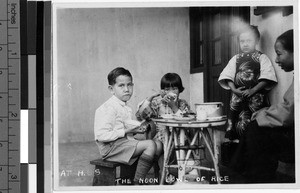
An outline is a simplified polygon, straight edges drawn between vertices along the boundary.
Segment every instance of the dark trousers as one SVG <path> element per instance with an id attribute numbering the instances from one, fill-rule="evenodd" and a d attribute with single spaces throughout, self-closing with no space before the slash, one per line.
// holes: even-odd
<path id="1" fill-rule="evenodd" d="M 230 166 L 244 175 L 247 183 L 269 183 L 276 182 L 276 172 L 278 165 L 279 160 L 286 162 L 294 163 L 295 161 L 294 131 L 294 128 L 281 128 L 259 127 L 256 121 L 251 121 L 247 127 L 246 131 L 242 137 L 240 143 L 234 156 L 231 162 Z"/>

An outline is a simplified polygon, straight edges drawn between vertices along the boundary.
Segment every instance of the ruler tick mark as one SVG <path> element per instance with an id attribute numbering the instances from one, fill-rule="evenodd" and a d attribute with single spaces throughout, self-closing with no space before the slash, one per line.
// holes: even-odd
<path id="1" fill-rule="evenodd" d="M 8 76 L 2 81 L 6 82 L 4 86 L 6 92 L 0 92 L 2 98 L 4 98 L 8 101 L 4 111 L 8 114 L 4 117 L 0 117 L 1 120 L 7 122 L 6 126 L 7 132 L 6 130 L 8 141 L 6 142 L 2 142 L 2 144 L 6 144 L 9 154 L 3 158 L 7 160 L 6 161 L 9 168 L 3 175 L 1 173 L 1 185 L 0 192 L 13 193 L 20 192 L 20 175 L 19 177 L 20 171 L 20 156 L 14 156 L 15 152 L 20 151 L 19 147 L 13 147 L 19 143 L 19 139 L 18 139 L 20 127 L 18 124 L 20 121 L 20 115 L 19 103 L 14 104 L 13 100 L 20 101 L 20 88 L 14 88 L 19 86 L 19 84 L 14 86 L 14 82 L 19 83 L 19 73 L 15 69 L 15 68 L 19 69 L 20 64 L 21 66 L 20 33 L 20 18 L 15 16 L 19 16 L 20 12 L 19 8 L 20 2 L 17 0 L 0 0 L 0 7 L 2 7 L 5 18 L 1 17 L 0 20 L 1 32 L 3 28 L 5 33 L 0 33 L 0 36 L 2 40 L 0 45 L 1 53 L 5 53 L 0 55 L 0 61 L 4 61 L 3 65 L 8 68 L 0 67 L 0 73 Z M 2 184 L 2 180 L 7 183 L 3 188 Z M 3 91 L 2 83 L 0 86 L 1 88 L 0 90 Z M 10 89 L 11 86 L 14 89 Z M 2 130 L 2 125 L 0 130 Z"/>

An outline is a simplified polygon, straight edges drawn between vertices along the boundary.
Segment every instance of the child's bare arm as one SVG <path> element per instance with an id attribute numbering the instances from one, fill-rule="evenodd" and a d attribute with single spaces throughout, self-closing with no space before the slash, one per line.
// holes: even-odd
<path id="1" fill-rule="evenodd" d="M 250 97 L 257 93 L 258 92 L 266 87 L 269 83 L 269 81 L 267 80 L 261 80 L 256 86 L 250 89 L 248 89 L 244 91 L 243 92 L 242 96 L 245 97 Z"/>
<path id="2" fill-rule="evenodd" d="M 228 80 L 227 79 L 227 83 L 233 93 L 239 96 L 242 96 L 243 91 L 244 87 L 242 87 L 236 88 L 233 82 L 234 81 Z"/>

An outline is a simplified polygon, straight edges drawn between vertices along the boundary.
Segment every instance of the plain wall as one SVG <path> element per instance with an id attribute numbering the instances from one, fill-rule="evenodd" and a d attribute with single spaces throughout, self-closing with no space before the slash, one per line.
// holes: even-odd
<path id="1" fill-rule="evenodd" d="M 190 74 L 190 105 L 193 112 L 197 112 L 195 110 L 195 103 L 203 103 L 204 101 L 204 77 L 202 72 L 198 73 Z"/>
<path id="2" fill-rule="evenodd" d="M 95 109 L 111 96 L 107 88 L 107 74 L 115 67 L 122 66 L 130 70 L 134 79 L 134 94 L 129 103 L 135 112 L 138 103 L 159 88 L 160 80 L 163 75 L 168 72 L 177 72 L 182 78 L 185 90 L 180 97 L 189 101 L 192 108 L 194 103 L 203 101 L 203 73 L 189 74 L 190 62 L 189 54 L 190 49 L 189 22 L 188 8 L 116 8 L 78 9 L 58 9 L 56 23 L 57 48 L 53 50 L 57 52 L 57 73 L 57 83 L 54 87 L 58 101 L 57 105 L 58 119 L 59 142 L 93 141 L 93 125 Z M 282 11 L 256 16 L 252 13 L 255 8 L 251 8 L 250 23 L 258 26 L 261 34 L 259 49 L 271 59 L 277 75 L 278 83 L 269 94 L 272 105 L 282 101 L 282 97 L 292 80 L 293 74 L 284 72 L 275 62 L 274 42 L 280 34 L 293 27 L 293 14 L 283 18 Z"/>
<path id="3" fill-rule="evenodd" d="M 293 14 L 287 16 L 283 16 L 281 11 L 275 11 L 265 14 L 256 17 L 253 13 L 254 8 L 250 8 L 252 13 L 251 16 L 250 23 L 257 26 L 261 34 L 261 38 L 259 46 L 259 50 L 266 54 L 271 60 L 276 72 L 278 84 L 271 90 L 269 96 L 271 104 L 276 104 L 279 102 L 283 101 L 283 96 L 286 91 L 290 85 L 292 81 L 293 77 L 293 72 L 286 73 L 275 63 L 276 55 L 274 48 L 274 44 L 278 36 L 290 29 L 293 29 Z"/>
<path id="4" fill-rule="evenodd" d="M 181 94 L 181 98 L 190 100 L 190 80 L 189 71 L 190 67 L 189 20 L 188 8 L 116 8 L 82 9 L 57 9 L 56 25 L 58 30 L 53 33 L 57 36 L 57 48 L 53 48 L 57 55 L 57 63 L 53 64 L 57 66 L 57 79 L 53 85 L 57 103 L 57 117 L 59 136 L 59 142 L 94 141 L 93 127 L 95 110 L 111 96 L 107 88 L 107 74 L 116 67 L 121 66 L 129 69 L 133 76 L 134 85 L 134 93 L 129 103 L 135 112 L 138 103 L 155 91 L 160 89 L 160 79 L 166 72 L 175 72 L 180 75 L 186 90 Z"/>

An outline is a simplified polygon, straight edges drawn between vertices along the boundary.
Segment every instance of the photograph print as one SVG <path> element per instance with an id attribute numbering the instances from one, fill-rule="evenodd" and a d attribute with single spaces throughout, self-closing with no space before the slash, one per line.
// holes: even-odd
<path id="1" fill-rule="evenodd" d="M 298 10 L 294 0 L 290 4 L 282 2 L 278 5 L 259 2 L 239 4 L 222 2 L 222 7 L 217 3 L 180 6 L 173 4 L 128 3 L 123 4 L 79 3 L 60 3 L 52 2 L 52 91 L 52 122 L 53 166 L 52 171 L 55 190 L 73 190 L 80 186 L 85 190 L 121 189 L 126 188 L 137 189 L 141 187 L 148 189 L 176 189 L 184 186 L 189 189 L 237 187 L 279 187 L 283 184 L 289 187 L 296 187 L 296 155 L 295 150 L 297 138 L 294 104 L 295 90 L 299 89 L 297 64 L 294 71 L 294 62 L 298 63 L 298 55 L 294 56 L 294 49 L 298 49 L 298 28 L 295 15 Z"/>

